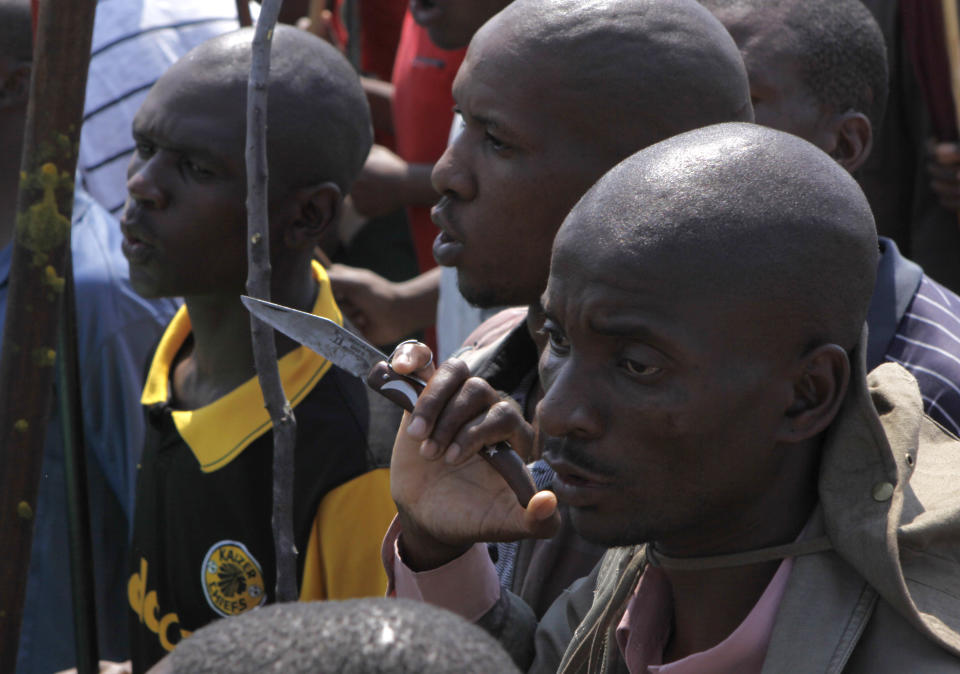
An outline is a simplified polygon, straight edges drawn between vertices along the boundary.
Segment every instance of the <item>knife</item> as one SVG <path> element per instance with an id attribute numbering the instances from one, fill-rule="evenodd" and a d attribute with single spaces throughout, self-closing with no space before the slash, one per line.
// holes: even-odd
<path id="1" fill-rule="evenodd" d="M 272 327 L 311 349 L 342 369 L 358 377 L 372 389 L 411 413 L 426 383 L 418 378 L 399 374 L 390 367 L 387 356 L 359 337 L 331 320 L 284 306 L 242 295 L 241 300 L 251 313 Z M 521 506 L 525 508 L 537 489 L 521 458 L 508 443 L 502 442 L 478 452 L 504 479 L 514 492 Z"/>

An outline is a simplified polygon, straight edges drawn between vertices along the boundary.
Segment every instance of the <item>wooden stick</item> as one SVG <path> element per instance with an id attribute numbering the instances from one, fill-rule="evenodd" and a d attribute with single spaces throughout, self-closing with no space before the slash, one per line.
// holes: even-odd
<path id="1" fill-rule="evenodd" d="M 960 134 L 960 18 L 958 18 L 958 0 L 941 0 L 944 25 L 944 35 L 950 73 L 950 81 L 958 134 Z M 957 215 L 958 222 L 960 222 L 960 211 Z"/>
<path id="2" fill-rule="evenodd" d="M 0 368 L 0 540 L 3 548 L 3 562 L 0 566 L 0 672 L 14 672 L 32 539 L 32 528 L 54 377 L 55 350 L 66 258 L 69 253 L 76 151 L 81 121 L 95 7 L 94 0 L 41 0 L 21 167 L 21 175 Z"/>
<path id="3" fill-rule="evenodd" d="M 283 0 L 263 0 L 254 35 L 247 98 L 247 143 L 246 148 L 248 239 L 248 268 L 247 293 L 252 297 L 269 300 L 271 283 L 268 210 L 268 172 L 266 131 L 270 54 L 273 33 Z M 285 396 L 279 374 L 273 329 L 252 315 L 251 322 L 254 358 L 260 384 L 273 426 L 274 451 L 273 462 L 273 513 L 272 517 L 277 575 L 275 595 L 277 603 L 297 600 L 296 565 L 296 551 L 293 530 L 293 463 L 296 438 L 296 421 L 291 407 Z"/>
<path id="4" fill-rule="evenodd" d="M 68 255 L 64 277 L 65 281 L 61 320 L 58 332 L 57 387 L 63 443 L 64 468 L 66 491 L 71 586 L 76 652 L 76 663 L 78 674 L 95 674 L 99 671 L 94 572 L 86 456 L 78 362 L 75 296 L 71 259 Z"/>
<path id="5" fill-rule="evenodd" d="M 248 0 L 236 0 L 236 4 L 238 12 L 238 19 L 240 27 L 248 27 L 252 25 L 252 18 L 249 5 Z"/>
<path id="6" fill-rule="evenodd" d="M 958 131 L 960 131 L 960 15 L 958 15 L 958 0 L 941 0 L 944 23 L 944 35 L 950 71 L 950 80 Z"/>

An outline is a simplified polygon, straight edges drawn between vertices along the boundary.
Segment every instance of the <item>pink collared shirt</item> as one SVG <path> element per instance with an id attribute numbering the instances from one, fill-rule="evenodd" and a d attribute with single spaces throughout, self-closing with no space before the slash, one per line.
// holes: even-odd
<path id="1" fill-rule="evenodd" d="M 783 561 L 755 606 L 741 624 L 723 641 L 711 648 L 670 663 L 662 664 L 662 652 L 669 639 L 673 613 L 671 589 L 663 571 L 657 567 L 647 566 L 617 628 L 616 635 L 618 645 L 631 674 L 758 674 L 761 670 L 771 635 L 775 618 L 792 568 L 792 557 Z"/>
<path id="2" fill-rule="evenodd" d="M 647 567 L 617 629 L 617 642 L 631 674 L 752 674 L 760 672 L 772 631 L 774 620 L 792 568 L 792 559 L 784 559 L 756 605 L 740 626 L 722 642 L 709 649 L 668 664 L 661 663 L 663 649 L 669 639 L 673 613 L 670 588 L 662 571 L 655 567 Z M 439 568 L 424 572 L 414 572 L 402 562 L 398 547 L 400 528 L 395 518 L 385 536 L 381 553 L 389 581 L 387 595 L 424 601 L 451 611 L 473 622 L 495 606 L 500 596 L 500 587 L 495 568 L 485 545 L 477 544 L 462 556 Z"/>

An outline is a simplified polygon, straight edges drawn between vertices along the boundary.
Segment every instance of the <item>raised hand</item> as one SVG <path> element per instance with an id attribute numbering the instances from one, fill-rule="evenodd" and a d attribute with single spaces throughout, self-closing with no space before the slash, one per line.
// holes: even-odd
<path id="1" fill-rule="evenodd" d="M 406 415 L 396 439 L 391 467 L 392 493 L 398 507 L 403 534 L 401 540 L 405 563 L 418 570 L 436 567 L 458 556 L 473 543 L 551 536 L 559 524 L 555 494 L 547 491 L 536 493 L 524 510 L 502 477 L 476 454 L 485 448 L 507 439 L 522 456 L 528 453 L 533 441 L 533 432 L 515 404 L 503 401 L 485 381 L 470 376 L 465 364 L 454 359 L 440 366 L 435 373 L 423 368 L 431 356 L 426 346 L 417 344 L 404 346 L 391 363 L 397 372 L 430 379 L 412 415 Z"/>

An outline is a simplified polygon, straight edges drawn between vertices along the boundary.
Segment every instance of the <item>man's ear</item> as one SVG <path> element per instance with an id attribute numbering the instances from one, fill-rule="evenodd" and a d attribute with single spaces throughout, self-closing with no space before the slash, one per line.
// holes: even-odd
<path id="1" fill-rule="evenodd" d="M 295 211 L 294 216 L 284 232 L 284 242 L 290 248 L 313 247 L 331 227 L 335 226 L 340 214 L 342 202 L 342 194 L 340 188 L 332 181 L 295 189 L 291 197 L 292 206 Z"/>
<path id="2" fill-rule="evenodd" d="M 868 117 L 862 113 L 851 110 L 837 115 L 830 121 L 830 133 L 833 138 L 833 146 L 828 153 L 848 172 L 853 173 L 861 167 L 868 157 L 872 149 L 873 137 L 872 125 Z"/>
<path id="3" fill-rule="evenodd" d="M 849 382 L 851 367 L 846 351 L 836 344 L 826 344 L 815 348 L 798 360 L 793 385 L 793 399 L 785 412 L 777 440 L 784 443 L 798 443 L 814 437 L 831 425 L 843 402 Z"/>

